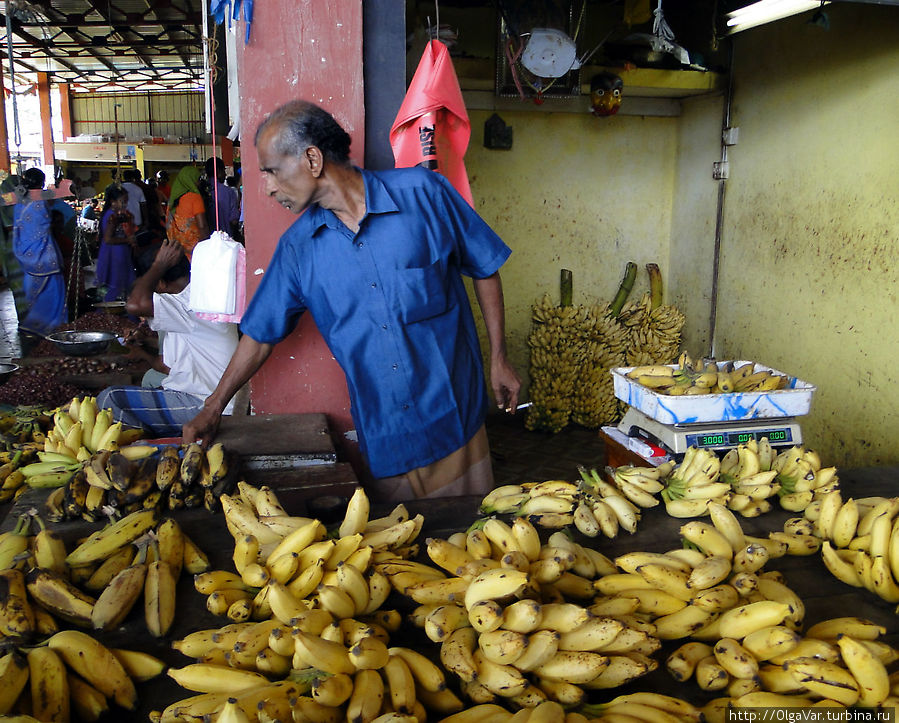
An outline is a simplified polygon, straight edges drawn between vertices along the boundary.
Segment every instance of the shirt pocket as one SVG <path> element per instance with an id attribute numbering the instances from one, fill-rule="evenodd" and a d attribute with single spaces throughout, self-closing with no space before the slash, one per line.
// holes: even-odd
<path id="1" fill-rule="evenodd" d="M 439 260 L 425 267 L 401 269 L 397 271 L 396 304 L 402 323 L 410 324 L 443 314 L 449 307 L 445 263 Z"/>

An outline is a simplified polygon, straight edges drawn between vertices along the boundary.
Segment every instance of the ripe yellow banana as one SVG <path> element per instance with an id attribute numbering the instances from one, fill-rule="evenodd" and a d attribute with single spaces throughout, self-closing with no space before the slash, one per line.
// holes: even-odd
<path id="1" fill-rule="evenodd" d="M 852 674 L 859 686 L 859 696 L 856 704 L 861 707 L 868 708 L 874 708 L 880 706 L 890 693 L 890 685 L 889 676 L 883 662 L 872 653 L 862 641 L 857 641 L 846 634 L 837 639 L 836 643 L 840 650 L 843 662 Z"/>
<path id="2" fill-rule="evenodd" d="M 93 534 L 66 557 L 66 564 L 70 567 L 80 567 L 104 559 L 121 547 L 129 544 L 156 525 L 156 510 L 140 510 L 126 516 L 109 526 Z"/>
<path id="3" fill-rule="evenodd" d="M 886 628 L 869 620 L 853 616 L 848 616 L 827 619 L 813 625 L 805 632 L 806 637 L 815 638 L 828 641 L 837 639 L 842 635 L 847 635 L 857 640 L 875 640 L 881 635 L 886 634 Z"/>
<path id="4" fill-rule="evenodd" d="M 294 634 L 295 654 L 310 667 L 316 668 L 332 674 L 342 673 L 351 674 L 355 672 L 356 668 L 351 661 L 346 647 L 339 643 L 326 640 L 318 636 L 299 631 Z"/>
<path id="5" fill-rule="evenodd" d="M 667 671 L 677 682 L 685 682 L 691 678 L 699 661 L 713 655 L 712 647 L 702 642 L 696 641 L 691 641 L 682 644 L 668 656 L 665 663 Z"/>
<path id="6" fill-rule="evenodd" d="M 57 633 L 48 640 L 48 646 L 57 653 L 67 666 L 73 670 L 108 698 L 113 699 L 120 706 L 131 711 L 137 707 L 137 693 L 133 681 L 111 650 L 88 634 L 73 630 L 65 630 Z"/>
<path id="7" fill-rule="evenodd" d="M 464 605 L 468 610 L 478 601 L 490 599 L 497 599 L 515 595 L 522 591 L 527 583 L 527 573 L 504 568 L 497 568 L 483 572 L 473 579 L 466 590 L 464 598 Z"/>
<path id="8" fill-rule="evenodd" d="M 685 638 L 698 631 L 712 619 L 713 613 L 695 605 L 689 604 L 675 612 L 655 619 L 653 623 L 656 629 L 655 636 L 662 640 L 671 640 Z"/>
<path id="9" fill-rule="evenodd" d="M 189 690 L 205 693 L 224 693 L 230 695 L 235 695 L 269 684 L 266 677 L 253 671 L 239 669 L 221 665 L 197 663 L 178 668 L 169 668 L 167 674 L 171 677 L 181 686 Z"/>
<path id="10" fill-rule="evenodd" d="M 0 660 L 0 715 L 7 715 L 13 708 L 28 683 L 29 675 L 29 661 L 22 652 L 15 651 L 5 653 Z"/>
<path id="11" fill-rule="evenodd" d="M 456 629 L 441 643 L 440 654 L 441 662 L 446 669 L 456 674 L 462 680 L 466 682 L 474 681 L 478 674 L 478 667 L 474 659 L 474 653 L 477 647 L 477 641 L 478 633 L 470 627 Z"/>
<path id="12" fill-rule="evenodd" d="M 119 572 L 103 590 L 93 606 L 91 613 L 91 621 L 94 629 L 103 630 L 116 628 L 123 622 L 144 590 L 144 584 L 148 566 L 143 556 L 133 564 Z"/>
<path id="13" fill-rule="evenodd" d="M 742 645 L 759 661 L 766 661 L 779 656 L 787 654 L 797 647 L 801 639 L 798 633 L 785 626 L 780 625 L 767 627 L 756 630 L 743 638 Z"/>
<path id="14" fill-rule="evenodd" d="M 144 610 L 146 625 L 152 636 L 159 637 L 166 635 L 174 621 L 176 609 L 176 581 L 167 562 L 159 559 L 150 563 L 147 569 L 144 584 Z"/>
<path id="15" fill-rule="evenodd" d="M 57 652 L 49 647 L 36 647 L 28 650 L 27 657 L 29 674 L 28 679 L 31 696 L 31 712 L 37 720 L 67 722 L 70 718 L 70 694 L 65 663 Z"/>
<path id="16" fill-rule="evenodd" d="M 736 607 L 722 613 L 719 619 L 719 627 L 721 636 L 741 640 L 751 633 L 762 628 L 780 624 L 791 614 L 790 606 L 784 603 L 770 600 L 763 600 Z"/>

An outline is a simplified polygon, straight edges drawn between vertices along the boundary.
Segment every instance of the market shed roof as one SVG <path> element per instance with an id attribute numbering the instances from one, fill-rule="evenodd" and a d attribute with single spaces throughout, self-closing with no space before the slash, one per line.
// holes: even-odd
<path id="1" fill-rule="evenodd" d="M 10 70 L 7 36 L 11 36 L 13 61 L 16 72 L 46 72 L 53 83 L 70 83 L 74 90 L 128 90 L 195 89 L 202 86 L 203 70 L 203 16 L 200 0 L 15 0 L 0 3 L 0 32 L 3 36 L 2 61 L 4 75 L 9 78 Z"/>

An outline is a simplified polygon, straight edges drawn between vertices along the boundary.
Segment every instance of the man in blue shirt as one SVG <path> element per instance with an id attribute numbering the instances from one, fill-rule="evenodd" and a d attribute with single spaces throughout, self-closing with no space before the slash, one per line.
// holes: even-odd
<path id="1" fill-rule="evenodd" d="M 256 145 L 266 192 L 288 210 L 301 215 L 283 235 L 240 327 L 244 335 L 216 390 L 207 398 L 203 410 L 183 428 L 183 440 L 211 442 L 225 404 L 265 361 L 275 344 L 292 332 L 301 314 L 308 309 L 346 375 L 360 444 L 376 482 L 370 492 L 376 500 L 484 493 L 493 485 L 484 421 L 488 403 L 477 333 L 462 276 L 471 276 L 490 342 L 490 380 L 498 407 L 515 412 L 521 380 L 507 358 L 504 337 L 504 304 L 499 269 L 511 251 L 440 174 L 419 168 L 371 172 L 354 167 L 349 160 L 350 137 L 325 110 L 306 101 L 295 101 L 276 110 L 258 127 Z"/>

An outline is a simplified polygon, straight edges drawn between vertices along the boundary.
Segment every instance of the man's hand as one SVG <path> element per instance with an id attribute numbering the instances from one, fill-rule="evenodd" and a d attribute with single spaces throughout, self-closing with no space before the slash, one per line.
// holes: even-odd
<path id="1" fill-rule="evenodd" d="M 521 379 L 517 372 L 505 356 L 492 360 L 490 377 L 494 395 L 498 408 L 512 414 L 516 412 L 521 384 Z"/>
<path id="2" fill-rule="evenodd" d="M 216 436 L 221 418 L 221 414 L 204 407 L 194 418 L 183 426 L 182 431 L 182 443 L 187 444 L 198 441 L 205 449 L 209 446 Z"/>
<path id="3" fill-rule="evenodd" d="M 168 269 L 173 267 L 179 262 L 183 255 L 183 250 L 180 244 L 177 240 L 168 238 L 163 240 L 157 252 L 153 265 L 161 269 Z"/>

